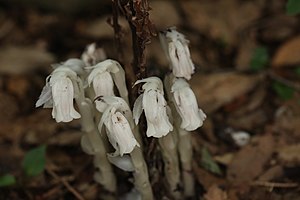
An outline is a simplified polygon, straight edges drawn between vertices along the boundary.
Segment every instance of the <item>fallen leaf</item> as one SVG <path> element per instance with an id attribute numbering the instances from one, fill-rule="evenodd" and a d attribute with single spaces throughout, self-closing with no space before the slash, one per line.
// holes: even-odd
<path id="1" fill-rule="evenodd" d="M 35 69 L 42 66 L 48 66 L 54 62 L 55 61 L 54 57 L 51 53 L 47 52 L 43 49 L 37 48 L 38 47 L 22 46 L 5 46 L 7 47 L 2 47 L 0 51 L 0 73 L 5 74 L 20 74 L 29 73 L 33 71 Z"/>
<path id="2" fill-rule="evenodd" d="M 282 44 L 276 52 L 273 58 L 272 62 L 272 66 L 276 68 L 282 67 L 285 66 L 297 65 L 300 64 L 300 59 L 298 51 L 299 53 L 300 51 L 300 37 L 298 34 L 298 36 Z"/>
<path id="3" fill-rule="evenodd" d="M 227 166 L 228 164 L 232 162 L 234 155 L 231 153 L 225 153 L 227 154 L 216 156 L 215 155 L 214 160 L 222 164 Z"/>
<path id="4" fill-rule="evenodd" d="M 204 109 L 205 112 L 210 113 L 225 105 L 233 100 L 238 97 L 252 90 L 256 86 L 260 79 L 260 75 L 245 75 L 233 72 L 228 73 L 223 73 L 205 74 L 207 75 L 199 74 L 195 74 L 192 78 L 190 82 L 193 90 L 197 98 L 200 107 Z"/>
<path id="5" fill-rule="evenodd" d="M 226 184 L 225 179 L 220 178 L 205 170 L 199 167 L 196 163 L 197 162 L 193 162 L 193 171 L 194 171 L 196 176 L 196 180 L 207 190 L 213 185 L 217 184 L 219 185 Z"/>
<path id="6" fill-rule="evenodd" d="M 246 146 L 239 151 L 234 157 L 232 161 L 228 166 L 227 175 L 228 180 L 232 182 L 235 186 L 242 183 L 246 183 L 250 182 L 263 172 L 265 166 L 270 159 L 274 151 L 274 144 L 275 142 L 273 137 L 270 133 L 266 135 L 256 138 L 258 143 L 252 143 Z"/>
<path id="7" fill-rule="evenodd" d="M 296 145 L 291 145 L 283 147 L 277 150 L 278 154 L 278 158 L 284 162 L 295 162 L 299 163 L 300 161 L 300 144 L 294 144 Z"/>
<path id="8" fill-rule="evenodd" d="M 212 185 L 208 190 L 206 194 L 204 195 L 204 199 L 207 200 L 226 200 L 228 199 L 227 194 L 226 192 L 221 189 L 216 185 Z"/>
<path id="9" fill-rule="evenodd" d="M 269 169 L 261 175 L 259 176 L 258 180 L 260 181 L 264 181 L 266 182 L 270 181 L 275 180 L 283 176 L 284 175 L 284 171 L 282 166 L 279 165 L 275 165 L 277 166 L 274 166 Z"/>
<path id="10" fill-rule="evenodd" d="M 96 38 L 113 38 L 114 36 L 114 31 L 112 25 L 111 27 L 107 21 L 111 16 L 103 16 L 103 17 L 93 20 L 92 20 L 85 24 L 79 24 L 78 27 L 78 31 L 82 34 L 89 37 Z M 122 28 L 122 31 L 129 32 L 129 27 L 127 22 L 125 18 L 124 17 L 120 17 L 118 20 L 118 21 Z"/>
<path id="11" fill-rule="evenodd" d="M 262 8 L 262 2 L 245 1 L 241 2 L 237 0 L 217 1 L 199 1 L 196 0 L 192 1 L 186 1 L 182 2 L 182 6 L 185 13 L 187 17 L 187 22 L 191 22 L 188 24 L 197 30 L 210 36 L 215 39 L 222 39 L 228 43 L 232 44 L 237 40 L 239 32 L 245 27 L 251 23 L 260 16 L 260 11 Z M 220 12 L 220 10 L 226 10 L 226 12 Z"/>
<path id="12" fill-rule="evenodd" d="M 175 7 L 175 5 L 173 1 L 164 1 L 161 0 L 157 1 L 152 1 L 151 4 L 151 13 L 150 17 L 152 21 L 158 29 L 159 30 L 165 29 L 172 26 L 176 26 L 180 24 L 181 20 L 180 16 Z M 168 15 L 168 17 L 165 16 L 166 12 Z"/>

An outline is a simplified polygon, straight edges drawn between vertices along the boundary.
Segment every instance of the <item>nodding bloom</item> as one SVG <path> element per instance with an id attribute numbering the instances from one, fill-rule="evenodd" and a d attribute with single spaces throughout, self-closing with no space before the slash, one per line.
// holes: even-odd
<path id="1" fill-rule="evenodd" d="M 107 105 L 101 119 L 98 127 L 100 132 L 101 132 L 103 124 L 105 125 L 108 138 L 110 142 L 115 149 L 116 150 L 113 154 L 113 156 L 118 156 L 118 155 L 122 156 L 127 153 L 131 153 L 136 146 L 140 147 L 134 136 L 132 131 L 134 127 L 133 123 L 132 114 L 129 107 L 125 101 L 119 97 L 108 96 L 102 97 L 97 100 L 101 101 Z"/>
<path id="2" fill-rule="evenodd" d="M 170 28 L 165 31 L 161 31 L 159 36 L 160 36 L 161 45 L 162 45 L 164 52 L 165 52 L 170 63 L 170 66 L 175 77 L 182 77 L 188 80 L 190 80 L 195 68 L 193 62 L 192 63 L 190 52 L 188 46 L 189 42 L 185 37 L 183 34 L 179 33 L 174 27 Z"/>
<path id="3" fill-rule="evenodd" d="M 106 59 L 107 55 L 106 57 L 105 51 L 101 48 L 97 48 L 95 43 L 93 43 L 88 45 L 87 45 L 86 49 L 82 55 L 81 58 L 82 59 L 86 66 L 91 66 L 95 65 L 101 61 Z"/>
<path id="4" fill-rule="evenodd" d="M 75 95 L 73 83 L 77 81 L 77 75 L 74 71 L 69 68 L 64 66 L 60 66 L 53 71 L 51 75 L 46 78 L 46 84 L 43 89 L 38 101 L 36 103 L 36 107 L 43 105 L 48 108 L 51 107 L 53 108 L 52 113 L 52 117 L 55 118 L 56 122 L 69 122 L 74 119 L 78 119 L 82 116 L 74 109 L 73 102 L 74 95 Z"/>
<path id="5" fill-rule="evenodd" d="M 93 70 L 91 72 L 88 77 L 88 84 L 91 85 L 92 83 L 95 94 L 96 97 L 101 96 L 115 96 L 114 91 L 114 84 L 115 84 L 119 92 L 120 96 L 126 100 L 127 103 L 128 101 L 128 93 L 125 80 L 125 73 L 121 65 L 116 61 L 110 59 L 106 59 L 108 60 L 103 61 L 92 67 Z M 99 111 L 102 112 L 105 106 L 103 103 L 98 101 L 97 103 L 96 101 L 96 107 L 97 105 Z"/>
<path id="6" fill-rule="evenodd" d="M 166 109 L 167 105 L 166 101 L 164 97 L 163 86 L 162 82 L 159 78 L 155 77 L 151 77 L 136 81 L 135 85 L 141 83 L 146 83 L 142 87 L 144 91 L 137 99 L 134 104 L 133 113 L 133 117 L 137 125 L 142 111 L 144 110 L 146 118 L 147 124 L 147 131 L 146 133 L 148 137 L 152 136 L 158 138 L 166 135 L 174 129 L 168 118 Z"/>
<path id="7" fill-rule="evenodd" d="M 176 109 L 180 116 L 182 120 L 180 127 L 181 128 L 190 131 L 194 130 L 202 126 L 204 121 L 206 117 L 205 113 L 200 109 L 198 107 L 197 101 L 194 93 L 185 79 L 181 78 L 175 78 L 173 84 L 171 88 L 171 92 L 173 95 L 173 101 Z"/>

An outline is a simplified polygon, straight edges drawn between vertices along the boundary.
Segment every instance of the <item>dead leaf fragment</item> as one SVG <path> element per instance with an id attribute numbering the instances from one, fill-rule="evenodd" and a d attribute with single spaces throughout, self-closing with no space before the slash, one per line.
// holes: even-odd
<path id="1" fill-rule="evenodd" d="M 171 1 L 165 1 L 159 0 L 161 1 L 152 1 L 151 4 L 151 13 L 150 17 L 152 21 L 159 30 L 161 29 L 165 29 L 171 26 L 176 26 L 180 24 L 180 20 L 179 13 L 177 12 L 173 2 Z M 168 16 L 166 18 L 166 12 Z"/>
<path id="2" fill-rule="evenodd" d="M 40 49 L 36 47 L 22 46 L 5 46 L 7 47 L 2 47 L 0 51 L 0 73 L 7 74 L 20 74 L 29 73 L 33 71 L 35 69 L 42 66 L 48 66 L 55 61 L 54 57 L 51 53 L 47 52 L 43 49 Z"/>
<path id="3" fill-rule="evenodd" d="M 216 39 L 222 39 L 228 43 L 234 43 L 238 37 L 237 37 L 239 32 L 253 21 L 259 17 L 262 6 L 259 3 L 251 1 L 245 1 L 241 2 L 237 0 L 217 1 L 199 1 L 183 1 L 182 6 L 184 11 L 187 16 L 187 20 L 193 28 L 201 32 L 206 32 L 206 34 Z M 226 10 L 226 12 L 220 12 L 220 10 Z"/>
<path id="4" fill-rule="evenodd" d="M 278 150 L 278 155 L 279 159 L 280 159 L 284 162 L 300 162 L 300 144 L 295 144 L 297 145 L 291 145 L 283 147 Z"/>
<path id="5" fill-rule="evenodd" d="M 238 184 L 250 182 L 260 174 L 263 172 L 265 166 L 270 159 L 274 151 L 274 145 L 275 141 L 272 135 L 268 134 L 257 138 L 257 144 L 253 143 L 242 148 L 234 157 L 232 161 L 228 166 L 227 177 L 233 184 Z"/>
<path id="6" fill-rule="evenodd" d="M 272 66 L 277 67 L 287 66 L 296 65 L 300 64 L 300 59 L 299 55 L 300 49 L 300 35 L 290 40 L 285 43 L 278 49 L 273 58 L 272 62 Z"/>
<path id="7" fill-rule="evenodd" d="M 206 112 L 210 113 L 225 105 L 241 95 L 246 93 L 253 89 L 257 84 L 260 79 L 260 75 L 245 75 L 233 72 L 228 73 L 217 73 L 206 75 L 200 74 L 196 74 L 192 77 L 191 82 L 191 86 L 197 98 L 200 107 L 204 109 Z"/>
<path id="8" fill-rule="evenodd" d="M 227 197 L 227 193 L 221 189 L 216 185 L 212 185 L 208 190 L 206 194 L 204 195 L 204 199 L 207 200 L 225 200 L 229 199 Z"/>

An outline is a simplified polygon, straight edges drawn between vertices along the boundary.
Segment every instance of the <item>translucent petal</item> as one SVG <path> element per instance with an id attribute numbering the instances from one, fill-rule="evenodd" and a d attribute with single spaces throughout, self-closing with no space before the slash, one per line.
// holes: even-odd
<path id="1" fill-rule="evenodd" d="M 121 65 L 117 62 L 115 62 L 115 64 L 118 68 L 118 72 L 112 71 L 112 75 L 113 79 L 121 97 L 128 103 L 129 103 L 128 96 L 128 92 L 126 84 L 125 73 L 125 72 Z"/>
<path id="2" fill-rule="evenodd" d="M 133 118 L 135 122 L 135 124 L 138 124 L 139 120 L 140 117 L 143 111 L 143 104 L 142 106 L 143 98 L 143 94 L 141 94 L 136 100 L 133 107 Z"/>
<path id="3" fill-rule="evenodd" d="M 35 106 L 38 107 L 42 105 L 47 103 L 48 102 L 52 100 L 52 93 L 50 84 L 46 79 L 46 85 L 44 86 L 40 95 L 38 101 L 37 101 Z M 47 78 L 48 80 L 48 77 Z"/>
<path id="4" fill-rule="evenodd" d="M 83 75 L 85 73 L 84 69 L 85 67 L 85 63 L 80 59 L 74 58 L 70 58 L 72 59 L 68 59 L 65 63 L 64 61 L 63 66 L 67 67 L 71 69 L 79 75 Z"/>
<path id="5" fill-rule="evenodd" d="M 110 154 L 108 154 L 107 157 L 109 161 L 117 167 L 123 170 L 123 171 L 132 172 L 135 170 L 130 156 L 126 155 L 120 156 L 113 156 Z"/>

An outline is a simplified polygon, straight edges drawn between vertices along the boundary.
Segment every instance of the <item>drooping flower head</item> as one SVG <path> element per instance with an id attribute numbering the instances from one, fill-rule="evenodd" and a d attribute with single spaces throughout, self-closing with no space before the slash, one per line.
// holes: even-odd
<path id="1" fill-rule="evenodd" d="M 52 113 L 52 117 L 55 118 L 56 122 L 69 122 L 74 119 L 78 119 L 82 116 L 74 109 L 73 103 L 74 95 L 75 95 L 73 83 L 76 83 L 77 75 L 74 71 L 69 68 L 64 66 L 59 66 L 61 67 L 56 68 L 52 73 L 46 80 L 47 81 L 37 102 L 35 107 L 38 107 L 44 104 L 44 107 L 53 107 Z"/>
<path id="2" fill-rule="evenodd" d="M 105 60 L 107 57 L 104 50 L 101 48 L 97 48 L 95 43 L 94 43 L 87 45 L 86 49 L 82 55 L 81 58 L 85 64 L 87 66 L 91 66 L 95 65 L 101 61 Z"/>
<path id="3" fill-rule="evenodd" d="M 182 77 L 188 80 L 192 77 L 191 76 L 194 72 L 195 67 L 191 59 L 190 52 L 188 46 L 189 41 L 186 39 L 184 35 L 180 33 L 173 27 L 171 28 L 170 28 L 165 31 L 161 31 L 160 34 L 160 38 L 161 44 L 166 55 L 170 63 L 170 68 L 171 68 L 174 75 L 174 76 L 178 77 Z"/>
<path id="4" fill-rule="evenodd" d="M 105 125 L 108 138 L 110 142 L 115 149 L 117 151 L 112 154 L 115 156 L 119 155 L 122 156 L 127 153 L 131 153 L 136 146 L 140 147 L 134 136 L 132 131 L 134 127 L 132 116 L 129 106 L 127 104 L 122 98 L 110 96 L 100 97 L 99 101 L 101 101 L 107 105 L 101 119 L 98 127 L 100 132 L 101 132 L 103 124 Z"/>
<path id="5" fill-rule="evenodd" d="M 159 78 L 155 77 L 151 77 L 136 81 L 135 85 L 141 83 L 146 83 L 142 87 L 144 91 L 137 99 L 134 104 L 133 113 L 133 117 L 137 125 L 142 111 L 144 110 L 147 122 L 147 131 L 146 133 L 148 137 L 152 137 L 151 136 L 159 138 L 166 135 L 174 129 L 168 118 L 166 110 L 167 105 L 166 101 L 164 97 L 163 86 L 162 82 Z"/>
<path id="6" fill-rule="evenodd" d="M 172 99 L 174 103 L 175 107 L 181 118 L 182 119 L 181 123 L 180 128 L 190 131 L 194 130 L 202 126 L 204 121 L 206 117 L 205 113 L 200 109 L 198 107 L 197 101 L 194 93 L 185 79 L 181 78 L 174 78 L 173 81 L 174 81 L 172 87 L 171 86 Z"/>
<path id="7" fill-rule="evenodd" d="M 115 84 L 119 92 L 120 96 L 126 100 L 127 103 L 128 101 L 128 93 L 125 80 L 125 73 L 121 65 L 116 61 L 110 59 L 106 59 L 108 60 L 103 61 L 92 67 L 93 69 L 89 75 L 88 78 L 88 84 L 91 85 L 92 83 L 95 94 L 96 97 L 101 96 L 115 96 L 114 91 L 114 84 Z M 96 106 L 99 107 L 99 111 L 103 113 L 104 105 L 100 102 L 96 102 Z"/>

